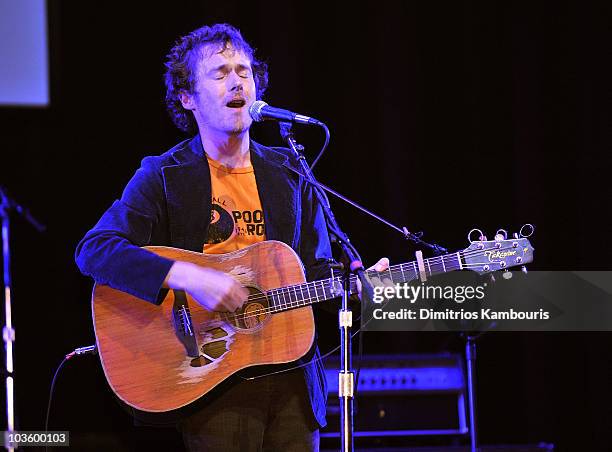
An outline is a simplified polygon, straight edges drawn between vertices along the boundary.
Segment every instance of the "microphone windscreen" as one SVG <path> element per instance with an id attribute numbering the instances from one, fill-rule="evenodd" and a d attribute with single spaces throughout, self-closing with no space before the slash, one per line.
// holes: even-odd
<path id="1" fill-rule="evenodd" d="M 264 119 L 261 113 L 262 109 L 266 106 L 269 105 L 265 102 L 260 100 L 257 100 L 251 105 L 249 109 L 249 113 L 252 119 L 256 122 L 260 122 Z"/>

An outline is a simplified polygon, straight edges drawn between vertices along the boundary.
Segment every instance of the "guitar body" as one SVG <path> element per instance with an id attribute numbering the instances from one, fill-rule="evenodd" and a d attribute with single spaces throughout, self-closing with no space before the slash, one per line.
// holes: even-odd
<path id="1" fill-rule="evenodd" d="M 189 262 L 224 272 L 236 278 L 250 293 L 249 300 L 237 315 L 207 311 L 182 291 L 169 290 L 160 307 L 104 285 L 96 285 L 93 292 L 92 308 L 97 347 L 106 378 L 115 394 L 128 405 L 145 412 L 165 412 L 183 407 L 203 396 L 237 371 L 254 365 L 286 363 L 296 360 L 308 352 L 314 342 L 314 320 L 311 306 L 307 306 L 275 313 L 265 312 L 273 303 L 264 295 L 268 290 L 304 282 L 305 278 L 301 262 L 293 250 L 282 242 L 266 241 L 235 252 L 221 255 L 208 255 L 166 247 L 146 247 L 152 252 L 171 259 Z"/>

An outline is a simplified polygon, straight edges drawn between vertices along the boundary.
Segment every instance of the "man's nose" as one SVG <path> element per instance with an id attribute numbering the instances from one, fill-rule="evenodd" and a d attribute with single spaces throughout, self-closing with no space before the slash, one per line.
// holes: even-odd
<path id="1" fill-rule="evenodd" d="M 235 71 L 230 72 L 228 79 L 229 87 L 230 92 L 231 91 L 242 91 L 243 89 L 243 80 Z"/>

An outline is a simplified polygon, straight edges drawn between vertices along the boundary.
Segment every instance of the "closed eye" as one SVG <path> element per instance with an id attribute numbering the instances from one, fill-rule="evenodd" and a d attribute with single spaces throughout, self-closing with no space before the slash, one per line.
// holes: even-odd
<path id="1" fill-rule="evenodd" d="M 215 80 L 222 80 L 227 77 L 229 73 L 231 73 L 233 69 L 228 65 L 224 65 L 212 69 L 209 73 L 209 77 Z M 252 72 L 250 67 L 245 65 L 238 65 L 235 67 L 235 71 L 238 76 L 242 78 L 247 79 L 252 77 Z"/>
<path id="2" fill-rule="evenodd" d="M 218 70 L 212 71 L 209 73 L 209 77 L 215 80 L 220 80 L 226 77 L 227 73 L 226 71 L 219 69 Z"/>
<path id="3" fill-rule="evenodd" d="M 246 68 L 242 68 L 237 71 L 237 73 L 240 77 L 244 78 L 248 78 L 251 76 L 251 72 L 250 69 Z"/>

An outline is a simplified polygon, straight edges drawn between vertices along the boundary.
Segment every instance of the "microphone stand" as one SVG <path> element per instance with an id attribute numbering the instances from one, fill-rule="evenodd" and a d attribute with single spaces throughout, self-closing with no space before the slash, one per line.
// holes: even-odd
<path id="1" fill-rule="evenodd" d="M 353 427 L 354 375 L 352 368 L 351 330 L 352 324 L 352 313 L 349 307 L 350 285 L 350 273 L 356 274 L 362 285 L 362 296 L 365 302 L 373 300 L 373 287 L 366 274 L 358 253 L 345 234 L 340 228 L 333 214 L 328 200 L 319 184 L 316 180 L 305 158 L 301 152 L 305 148 L 296 142 L 291 129 L 292 124 L 287 122 L 279 122 L 281 136 L 289 146 L 301 168 L 302 175 L 313 188 L 315 196 L 322 208 L 332 241 L 338 244 L 350 264 L 343 277 L 343 293 L 341 307 L 339 311 L 339 324 L 341 339 L 341 367 L 339 373 L 339 388 L 341 428 L 341 452 L 353 452 Z M 320 125 L 326 129 L 326 133 L 329 133 L 325 124 Z"/>
<path id="2" fill-rule="evenodd" d="M 11 211 L 15 211 L 22 216 L 40 232 L 43 232 L 46 228 L 31 215 L 28 210 L 9 197 L 5 190 L 0 186 L 0 213 L 2 228 L 3 279 L 5 298 L 5 325 L 3 328 L 2 334 L 5 345 L 6 357 L 4 374 L 5 378 L 6 394 L 7 426 L 6 433 L 15 432 L 14 385 L 14 372 L 13 345 L 15 341 L 15 331 L 12 325 L 12 308 L 11 301 L 12 286 L 10 268 L 10 215 Z M 14 450 L 11 446 L 8 450 Z"/>
<path id="3" fill-rule="evenodd" d="M 467 374 L 468 398 L 470 442 L 470 452 L 479 452 L 478 444 L 476 410 L 476 394 L 475 390 L 476 384 L 476 340 L 480 335 L 475 336 L 467 333 L 464 336 L 466 340 L 465 349 Z"/>

